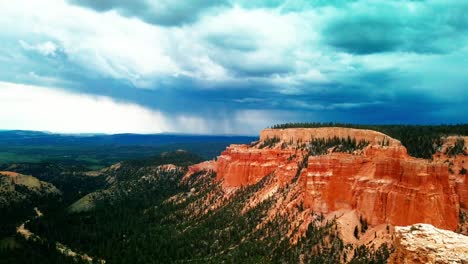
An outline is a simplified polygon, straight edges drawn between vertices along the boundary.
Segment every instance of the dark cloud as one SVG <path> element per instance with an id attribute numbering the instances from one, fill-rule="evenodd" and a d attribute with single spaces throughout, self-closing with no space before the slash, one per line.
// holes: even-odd
<path id="1" fill-rule="evenodd" d="M 108 11 L 114 9 L 122 9 L 130 13 L 141 11 L 145 11 L 143 10 L 149 7 L 146 1 L 135 1 L 113 0 L 103 0 L 99 1 L 89 0 L 69 0 L 70 3 L 83 6 L 88 7 L 97 11 L 102 12 Z"/>
<path id="2" fill-rule="evenodd" d="M 327 7 L 333 6 L 334 7 L 343 7 L 359 0 L 291 0 L 231 0 L 231 4 L 239 4 L 245 8 L 278 8 L 282 12 L 286 13 L 291 12 L 298 12 L 312 8 Z"/>
<path id="3" fill-rule="evenodd" d="M 392 51 L 399 47 L 402 43 L 398 35 L 398 31 L 394 21 L 387 21 L 377 17 L 360 17 L 344 18 L 334 21 L 325 28 L 324 35 L 326 43 L 333 46 L 344 50 L 351 53 L 364 54 Z"/>
<path id="4" fill-rule="evenodd" d="M 166 26 L 176 26 L 191 23 L 197 20 L 202 13 L 212 8 L 225 6 L 228 4 L 227 0 L 209 0 L 187 1 L 165 0 L 150 1 L 148 0 L 135 0 L 131 1 L 123 0 L 67 0 L 71 3 L 93 9 L 99 12 L 103 12 L 111 10 L 115 10 L 122 15 L 130 17 L 136 17 L 148 23 Z"/>
<path id="5" fill-rule="evenodd" d="M 128 31 L 141 25 L 140 34 L 151 34 L 144 25 L 131 23 L 131 29 L 107 38 L 96 38 L 116 30 L 112 21 L 103 24 L 99 35 L 95 33 L 93 26 L 75 34 L 74 27 L 61 27 L 61 22 L 54 24 L 52 33 L 36 36 L 27 30 L 21 36 L 0 34 L 0 60 L 1 64 L 0 81 L 56 87 L 79 94 L 107 96 L 116 101 L 135 104 L 154 110 L 163 112 L 165 116 L 193 116 L 222 123 L 242 111 L 241 119 L 249 119 L 251 115 L 271 114 L 277 122 L 310 121 L 324 121 L 366 123 L 435 123 L 468 122 L 465 109 L 468 99 L 465 95 L 467 84 L 465 70 L 468 66 L 468 33 L 468 3 L 463 1 L 275 1 L 103 1 L 69 0 L 74 3 L 101 12 L 113 10 L 126 17 L 137 17 L 148 23 L 173 26 L 185 25 L 179 28 L 170 28 L 148 38 L 133 36 L 134 42 L 125 42 Z M 46 55 L 41 45 L 50 41 L 57 47 L 53 54 Z M 232 6 L 219 14 L 211 15 L 210 11 L 221 6 Z M 145 57 L 154 50 L 160 52 L 162 56 Z M 188 25 L 205 15 L 210 17 L 199 23 Z M 106 19 L 118 19 L 123 24 L 127 19 L 110 16 Z M 100 21 L 100 13 L 88 12 L 95 16 Z M 147 81 L 139 87 L 139 79 Z M 227 126 L 226 131 L 237 128 Z M 173 68 L 166 71 L 166 64 Z M 115 48 L 114 52 L 104 52 Z M 159 61 L 167 58 L 169 62 Z"/>
<path id="6" fill-rule="evenodd" d="M 189 114 L 220 121 L 238 111 L 255 109 L 265 111 L 277 111 L 293 113 L 277 120 L 286 122 L 295 121 L 325 121 L 371 123 L 431 123 L 450 122 L 454 116 L 461 122 L 460 117 L 450 111 L 454 106 L 462 110 L 464 101 L 455 106 L 450 101 L 441 101 L 436 94 L 424 93 L 414 90 L 413 86 L 418 86 L 417 82 L 403 78 L 400 70 L 369 70 L 361 69 L 355 73 L 335 78 L 333 82 L 312 87 L 308 84 L 300 84 L 301 92 L 297 94 L 286 94 L 279 92 L 274 85 L 262 80 L 228 83 L 212 83 L 208 90 L 195 80 L 185 77 L 166 77 L 165 86 L 154 85 L 154 89 L 137 89 L 128 81 L 91 75 L 87 69 L 67 61 L 65 56 L 52 59 L 31 54 L 37 62 L 33 65 L 23 65 L 23 69 L 42 69 L 36 73 L 51 77 L 55 73 L 57 78 L 67 80 L 70 84 L 60 84 L 60 86 L 74 92 L 107 96 L 122 102 L 133 103 L 174 116 Z M 8 81 L 55 86 L 47 83 L 43 83 L 27 75 L 19 79 L 6 79 Z"/>
<path id="7" fill-rule="evenodd" d="M 448 1 L 444 2 L 436 1 L 416 1 L 412 3 L 404 1 L 372 2 L 361 1 L 353 5 L 349 5 L 343 8 L 337 8 L 336 15 L 329 17 L 322 33 L 324 42 L 343 51 L 355 54 L 369 54 L 398 51 L 422 53 L 448 53 L 460 48 L 457 44 L 467 32 L 468 24 L 468 4 L 461 1 Z"/>
<path id="8" fill-rule="evenodd" d="M 268 65 L 263 65 L 256 63 L 247 63 L 249 62 L 243 64 L 239 61 L 235 62 L 224 62 L 223 66 L 230 70 L 233 75 L 238 78 L 246 77 L 263 78 L 267 78 L 273 75 L 277 75 L 290 73 L 294 71 L 294 66 L 281 62 L 273 62 Z"/>

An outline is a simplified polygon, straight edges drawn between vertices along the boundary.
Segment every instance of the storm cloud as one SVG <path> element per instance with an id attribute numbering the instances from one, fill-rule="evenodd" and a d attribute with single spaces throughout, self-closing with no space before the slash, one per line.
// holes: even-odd
<path id="1" fill-rule="evenodd" d="M 131 105 L 162 116 L 153 122 L 165 122 L 159 127 L 178 132 L 256 134 L 260 128 L 279 122 L 306 121 L 325 121 L 371 123 L 451 123 L 468 122 L 465 111 L 468 100 L 466 72 L 468 65 L 468 3 L 454 0 L 400 1 L 304 1 L 261 0 L 191 1 L 129 1 L 46 0 L 1 3 L 0 31 L 0 80 L 5 83 L 0 89 L 16 85 L 28 85 L 28 91 L 39 89 L 55 90 L 60 95 L 106 98 L 119 106 Z M 169 125 L 167 120 L 190 120 L 193 126 Z M 10 127 L 5 119 L 2 127 Z"/>

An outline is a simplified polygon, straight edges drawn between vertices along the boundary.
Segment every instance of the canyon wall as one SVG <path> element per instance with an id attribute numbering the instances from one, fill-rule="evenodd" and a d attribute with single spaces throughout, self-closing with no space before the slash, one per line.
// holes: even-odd
<path id="1" fill-rule="evenodd" d="M 223 180 L 223 184 L 227 187 L 237 187 L 256 183 L 268 174 L 275 172 L 277 177 L 280 182 L 288 182 L 294 177 L 298 169 L 298 161 L 306 152 L 296 149 L 274 149 L 266 148 L 264 149 L 252 148 L 246 145 L 232 145 L 220 155 L 217 160 L 217 180 Z"/>
<path id="2" fill-rule="evenodd" d="M 216 164 L 209 165 L 217 170 L 216 180 L 221 181 L 224 188 L 235 188 L 256 183 L 266 176 L 273 173 L 278 185 L 284 185 L 297 180 L 302 187 L 301 203 L 307 208 L 326 214 L 339 210 L 355 210 L 371 225 L 387 224 L 396 225 L 408 225 L 423 222 L 445 229 L 454 230 L 458 227 L 460 203 L 464 209 L 468 203 L 468 190 L 464 182 L 450 174 L 447 163 L 440 159 L 432 161 L 410 157 L 405 148 L 399 141 L 376 131 L 345 128 L 293 128 L 289 129 L 266 129 L 261 132 L 259 143 L 249 145 L 230 145 L 217 159 Z M 330 150 L 325 155 L 309 156 L 307 144 L 311 139 L 334 137 L 345 138 L 354 138 L 358 141 L 364 140 L 370 143 L 365 148 L 348 153 L 341 153 Z M 271 144 L 272 138 L 277 139 Z M 269 141 L 270 144 L 261 144 Z"/>
<path id="3" fill-rule="evenodd" d="M 450 185 L 448 171 L 443 163 L 431 163 L 425 160 L 387 156 L 355 155 L 340 153 L 333 153 L 329 155 L 309 157 L 308 165 L 301 174 L 304 185 L 305 195 L 304 204 L 316 211 L 326 213 L 343 209 L 355 209 L 372 225 L 387 223 L 393 225 L 407 225 L 421 222 L 430 223 L 441 228 L 453 230 L 458 227 L 458 199 L 453 187 Z"/>

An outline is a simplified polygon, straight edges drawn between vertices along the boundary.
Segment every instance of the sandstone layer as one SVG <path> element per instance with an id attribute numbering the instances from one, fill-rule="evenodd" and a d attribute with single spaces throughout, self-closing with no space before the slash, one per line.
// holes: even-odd
<path id="1" fill-rule="evenodd" d="M 458 225 L 458 200 L 454 189 L 450 184 L 447 167 L 442 163 L 432 163 L 428 161 L 408 157 L 404 152 L 397 154 L 402 148 L 398 151 L 391 148 L 381 149 L 377 152 L 370 147 L 361 155 L 355 155 L 340 153 L 334 153 L 322 156 L 310 156 L 308 162 L 308 166 L 301 172 L 305 193 L 305 205 L 311 207 L 316 211 L 326 213 L 342 209 L 357 209 L 371 225 L 377 225 L 383 223 L 394 225 L 407 225 L 421 222 L 430 223 L 441 228 L 455 230 Z"/>
<path id="2" fill-rule="evenodd" d="M 263 149 L 253 148 L 246 145 L 231 145 L 217 158 L 217 179 L 225 181 L 222 183 L 227 187 L 237 187 L 256 183 L 268 174 L 275 172 L 279 181 L 284 182 L 290 181 L 295 175 L 298 169 L 298 162 L 306 152 L 296 149 Z"/>
<path id="3" fill-rule="evenodd" d="M 379 145 L 383 142 L 388 143 L 388 145 L 402 145 L 399 141 L 379 132 L 371 130 L 336 127 L 324 127 L 320 128 L 304 128 L 282 129 L 265 129 L 261 131 L 260 138 L 260 142 L 270 138 L 278 138 L 284 142 L 307 142 L 312 139 L 325 138 L 331 138 L 335 137 L 342 138 L 355 138 L 357 141 L 364 140 L 369 142 L 373 145 Z"/>

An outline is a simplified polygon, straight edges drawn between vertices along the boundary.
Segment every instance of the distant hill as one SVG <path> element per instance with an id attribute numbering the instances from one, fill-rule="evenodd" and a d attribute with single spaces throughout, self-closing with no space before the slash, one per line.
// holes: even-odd
<path id="1" fill-rule="evenodd" d="M 46 162 L 50 161 L 63 164 L 84 166 L 90 169 L 98 169 L 123 160 L 147 158 L 163 152 L 172 151 L 181 149 L 189 151 L 198 155 L 205 159 L 213 159 L 230 144 L 244 144 L 257 140 L 257 137 L 224 135 L 200 135 L 178 134 L 151 134 L 147 135 L 137 134 L 117 134 L 113 135 L 95 134 L 59 134 L 31 131 L 13 130 L 15 131 L 0 131 L 0 164 L 11 163 L 22 163 L 26 162 L 33 163 Z"/>
<path id="2" fill-rule="evenodd" d="M 234 142 L 249 142 L 254 140 L 258 137 L 248 136 L 224 135 L 203 135 L 181 134 L 133 134 L 129 133 L 123 134 L 59 134 L 34 131 L 12 130 L 0 131 L 0 144 L 29 145 L 76 145 L 128 145 L 151 146 L 158 146 L 171 144 L 192 143 Z"/>
<path id="3" fill-rule="evenodd" d="M 0 239 L 4 236 L 12 233 L 17 223 L 26 219 L 32 214 L 33 207 L 39 206 L 44 208 L 49 206 L 53 206 L 55 202 L 59 201 L 62 195 L 61 191 L 51 184 L 47 182 L 41 181 L 34 177 L 29 175 L 24 175 L 19 173 L 7 171 L 0 171 L 0 216 Z"/>
<path id="4" fill-rule="evenodd" d="M 41 181 L 36 178 L 32 176 L 20 174 L 15 172 L 4 171 L 0 171 L 0 209 L 2 209 L 13 206 L 15 204 L 29 203 L 33 202 L 36 203 L 38 198 L 39 197 L 51 195 L 54 196 L 58 196 L 62 193 L 53 185 L 49 183 Z M 31 199 L 35 201 L 27 201 Z"/>

